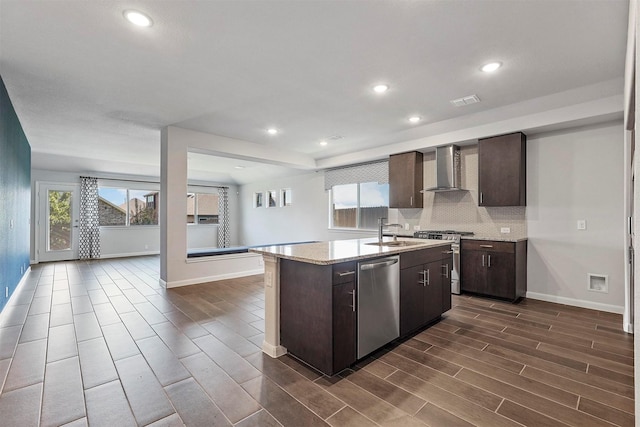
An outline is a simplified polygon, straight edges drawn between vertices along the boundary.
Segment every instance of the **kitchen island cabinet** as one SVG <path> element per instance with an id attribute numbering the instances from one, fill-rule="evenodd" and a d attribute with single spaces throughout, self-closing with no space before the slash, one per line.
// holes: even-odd
<path id="1" fill-rule="evenodd" d="M 451 266 L 451 254 L 445 247 L 417 251 L 401 256 L 400 285 L 400 335 L 405 336 L 439 318 L 443 313 L 451 308 L 451 284 L 450 280 Z"/>
<path id="2" fill-rule="evenodd" d="M 330 375 L 339 372 L 356 361 L 356 312 L 354 307 L 355 279 L 355 262 L 351 262 L 322 266 L 284 259 L 281 263 L 281 304 L 280 308 L 281 328 L 281 343 L 290 352 L 314 367 Z"/>
<path id="3" fill-rule="evenodd" d="M 526 136 L 520 132 L 493 137 L 478 140 L 478 202 L 479 206 L 491 207 L 496 206 L 526 206 Z"/>
<path id="4" fill-rule="evenodd" d="M 514 302 L 526 295 L 526 259 L 527 241 L 523 239 L 515 242 L 484 240 L 462 240 L 461 245 L 461 291 L 499 298 L 509 300 Z"/>
<path id="5" fill-rule="evenodd" d="M 450 288 L 440 276 L 448 276 L 448 263 L 446 273 L 442 266 L 443 252 L 450 258 L 450 244 L 444 241 L 417 239 L 401 239 L 406 242 L 397 246 L 377 246 L 375 238 L 255 248 L 250 250 L 263 254 L 265 262 L 265 342 L 262 350 L 274 358 L 288 352 L 326 374 L 333 375 L 356 362 L 358 342 L 357 308 L 358 304 L 358 262 L 386 258 L 390 255 L 399 254 L 400 269 L 415 270 L 415 275 L 419 276 L 417 266 L 427 266 L 434 294 L 423 295 L 423 302 L 428 302 L 430 312 L 422 315 L 415 325 L 414 330 L 440 316 L 447 300 L 442 293 L 446 286 L 449 306 L 450 306 Z"/>

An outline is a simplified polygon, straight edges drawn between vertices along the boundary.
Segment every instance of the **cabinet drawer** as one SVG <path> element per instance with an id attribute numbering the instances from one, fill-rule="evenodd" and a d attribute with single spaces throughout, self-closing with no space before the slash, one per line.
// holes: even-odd
<path id="1" fill-rule="evenodd" d="M 474 250 L 489 251 L 509 253 L 515 253 L 515 243 L 511 242 L 492 241 L 486 240 L 463 240 L 461 244 L 461 250 Z"/>
<path id="2" fill-rule="evenodd" d="M 355 280 L 356 276 L 356 262 L 343 262 L 345 263 L 334 264 L 332 268 L 333 282 L 334 285 L 350 282 Z"/>
<path id="3" fill-rule="evenodd" d="M 451 249 L 450 245 L 431 248 L 407 252 L 400 253 L 400 269 L 408 268 L 428 263 L 433 261 L 451 258 Z"/>

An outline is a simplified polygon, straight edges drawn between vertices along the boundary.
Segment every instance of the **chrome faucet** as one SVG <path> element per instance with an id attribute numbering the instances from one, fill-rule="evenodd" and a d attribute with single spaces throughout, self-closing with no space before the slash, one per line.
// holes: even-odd
<path id="1" fill-rule="evenodd" d="M 403 227 L 402 224 L 395 224 L 389 223 L 385 224 L 384 221 L 388 218 L 384 217 L 382 217 L 378 219 L 378 241 L 381 245 L 383 237 L 383 228 L 386 227 Z M 393 240 L 396 241 L 397 239 L 397 228 L 396 231 L 393 236 Z"/>

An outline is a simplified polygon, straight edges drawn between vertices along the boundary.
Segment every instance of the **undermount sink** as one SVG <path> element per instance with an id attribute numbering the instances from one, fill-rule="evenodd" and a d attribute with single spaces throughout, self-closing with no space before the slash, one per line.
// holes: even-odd
<path id="1" fill-rule="evenodd" d="M 386 241 L 384 242 L 376 242 L 366 243 L 366 245 L 378 246 L 391 247 L 396 247 L 411 246 L 420 244 L 423 242 L 403 241 Z"/>

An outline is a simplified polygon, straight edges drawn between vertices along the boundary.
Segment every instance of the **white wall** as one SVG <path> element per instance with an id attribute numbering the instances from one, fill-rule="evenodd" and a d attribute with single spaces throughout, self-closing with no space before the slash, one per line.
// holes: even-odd
<path id="1" fill-rule="evenodd" d="M 324 190 L 324 172 L 311 172 L 298 175 L 247 184 L 240 187 L 241 235 L 241 245 L 254 245 L 322 240 L 340 240 L 366 237 L 375 235 L 376 231 L 329 230 L 329 192 Z M 282 188 L 291 188 L 292 194 L 292 205 L 286 207 L 262 208 L 256 208 L 253 201 L 254 193 L 275 190 L 279 193 Z"/>
<path id="2" fill-rule="evenodd" d="M 624 301 L 624 239 L 625 221 L 624 216 L 623 165 L 624 139 L 622 122 L 606 124 L 531 136 L 527 140 L 527 172 L 528 280 L 528 297 L 611 311 L 622 312 Z M 609 293 L 587 291 L 588 273 L 608 275 Z M 588 224 L 586 230 L 577 230 L 577 220 L 583 220 Z"/>

